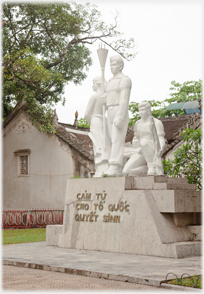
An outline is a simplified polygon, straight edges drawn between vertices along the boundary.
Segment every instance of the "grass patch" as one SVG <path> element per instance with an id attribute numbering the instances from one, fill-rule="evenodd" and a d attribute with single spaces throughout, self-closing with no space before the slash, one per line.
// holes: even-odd
<path id="1" fill-rule="evenodd" d="M 19 229 L 3 230 L 3 234 L 2 238 L 3 242 L 3 245 L 12 244 L 22 243 L 37 242 L 46 241 L 46 228 L 35 228 L 31 229 Z"/>
<path id="2" fill-rule="evenodd" d="M 102 176 L 103 178 L 110 177 L 116 177 L 116 174 L 109 176 L 108 174 L 104 174 L 103 172 Z"/>
<path id="3" fill-rule="evenodd" d="M 182 281 L 182 285 L 181 283 L 181 279 L 179 279 L 179 281 L 176 279 L 174 279 L 170 281 L 168 281 L 168 284 L 179 285 L 181 285 L 187 287 L 193 287 L 202 289 L 202 276 L 200 275 L 196 275 L 192 276 L 192 278 L 188 277 L 184 278 L 183 276 Z M 197 283 L 197 287 L 196 285 Z"/>
<path id="4" fill-rule="evenodd" d="M 73 179 L 81 179 L 81 177 L 76 175 L 76 176 L 70 178 Z"/>

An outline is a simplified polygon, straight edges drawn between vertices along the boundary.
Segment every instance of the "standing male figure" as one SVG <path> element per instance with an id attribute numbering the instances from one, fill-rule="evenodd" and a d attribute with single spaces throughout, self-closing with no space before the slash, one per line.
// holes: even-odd
<path id="1" fill-rule="evenodd" d="M 110 58 L 110 66 L 113 76 L 107 84 L 105 94 L 99 100 L 102 104 L 106 104 L 108 127 L 108 131 L 111 143 L 111 154 L 109 160 L 109 166 L 108 170 L 103 173 L 109 176 L 122 176 L 122 172 L 124 151 L 124 145 L 129 121 L 128 108 L 131 89 L 132 84 L 130 78 L 122 73 L 124 65 L 123 59 L 119 55 L 115 55 Z"/>

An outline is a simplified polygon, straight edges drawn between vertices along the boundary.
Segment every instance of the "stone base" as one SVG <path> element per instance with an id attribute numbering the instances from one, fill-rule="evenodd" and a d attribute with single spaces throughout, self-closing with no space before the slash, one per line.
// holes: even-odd
<path id="1" fill-rule="evenodd" d="M 53 246 L 58 246 L 58 242 L 59 236 L 62 232 L 63 228 L 63 225 L 48 225 L 46 228 L 46 245 Z"/>
<path id="2" fill-rule="evenodd" d="M 48 226 L 46 232 L 46 244 L 75 249 L 92 250 L 157 256 L 175 258 L 182 258 L 190 256 L 197 256 L 201 255 L 201 242 L 193 240 L 192 226 L 197 227 L 200 225 L 200 218 L 194 216 L 201 213 L 201 191 L 195 191 L 195 186 L 186 183 L 186 179 L 174 178 L 168 178 L 164 176 L 147 176 L 143 177 L 98 178 L 92 179 L 71 179 L 67 181 L 67 189 L 65 203 L 64 223 L 63 226 Z M 188 215 L 191 221 L 179 222 L 183 225 L 180 226 L 176 218 L 172 216 L 175 215 Z M 184 226 L 186 222 L 189 226 Z"/>
<path id="3" fill-rule="evenodd" d="M 190 232 L 191 236 L 191 240 L 196 241 L 201 241 L 202 239 L 202 227 L 198 225 L 199 226 L 187 226 L 187 227 Z"/>

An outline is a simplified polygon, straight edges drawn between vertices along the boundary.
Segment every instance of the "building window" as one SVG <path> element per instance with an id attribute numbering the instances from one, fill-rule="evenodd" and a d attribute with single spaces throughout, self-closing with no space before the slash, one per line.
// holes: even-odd
<path id="1" fill-rule="evenodd" d="M 28 175 L 28 155 L 24 155 L 26 156 L 19 156 L 20 166 L 20 175 Z"/>
<path id="2" fill-rule="evenodd" d="M 29 176 L 29 169 L 30 153 L 31 153 L 30 149 L 21 149 L 23 150 L 18 150 L 13 153 L 17 156 L 18 156 L 18 176 Z"/>

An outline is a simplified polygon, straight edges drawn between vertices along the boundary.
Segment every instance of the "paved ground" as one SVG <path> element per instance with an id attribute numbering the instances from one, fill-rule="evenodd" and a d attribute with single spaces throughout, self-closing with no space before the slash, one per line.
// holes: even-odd
<path id="1" fill-rule="evenodd" d="M 39 273 L 35 272 L 38 277 L 33 280 L 38 280 L 43 274 L 56 276 L 55 281 L 61 280 L 64 276 L 69 284 L 70 279 L 66 277 L 70 276 L 72 280 L 79 278 L 79 281 L 84 281 L 83 279 L 88 277 L 95 278 L 103 278 L 107 279 L 97 279 L 97 282 L 87 282 L 87 287 L 92 287 L 93 284 L 98 285 L 96 289 L 100 289 L 107 280 L 115 280 L 119 283 L 127 281 L 131 283 L 124 283 L 128 288 L 132 283 L 141 284 L 145 284 L 149 286 L 160 286 L 161 281 L 165 280 L 166 276 L 169 272 L 174 273 L 179 277 L 184 273 L 192 275 L 202 273 L 201 266 L 201 257 L 192 257 L 181 259 L 175 259 L 127 254 L 122 254 L 106 252 L 69 249 L 50 246 L 46 246 L 44 241 L 35 243 L 28 243 L 8 245 L 3 245 L 3 261 L 4 265 L 15 265 L 29 268 L 25 270 L 33 270 L 31 268 L 43 269 Z M 60 282 L 56 282 L 59 283 L 52 286 L 57 288 Z M 13 267 L 6 267 L 8 271 Z M 174 278 L 171 274 L 168 279 Z M 20 272 L 24 268 L 18 268 Z M 59 275 L 55 272 L 61 272 Z M 67 275 L 71 273 L 76 275 Z M 16 283 L 19 283 L 17 278 Z M 111 284 L 106 287 L 112 286 Z M 21 275 L 23 280 L 23 275 Z M 136 287 L 137 285 L 132 285 Z"/>
<path id="2" fill-rule="evenodd" d="M 43 270 L 21 268 L 13 266 L 3 266 L 3 290 L 39 290 L 37 291 L 45 290 L 76 290 L 87 291 L 91 290 L 106 291 L 133 291 L 137 290 L 150 291 L 161 291 L 165 289 L 157 287 L 131 283 L 110 280 L 94 278 L 77 275 L 68 274 L 55 272 L 41 271 Z M 165 291 L 173 291 L 168 289 Z"/>

